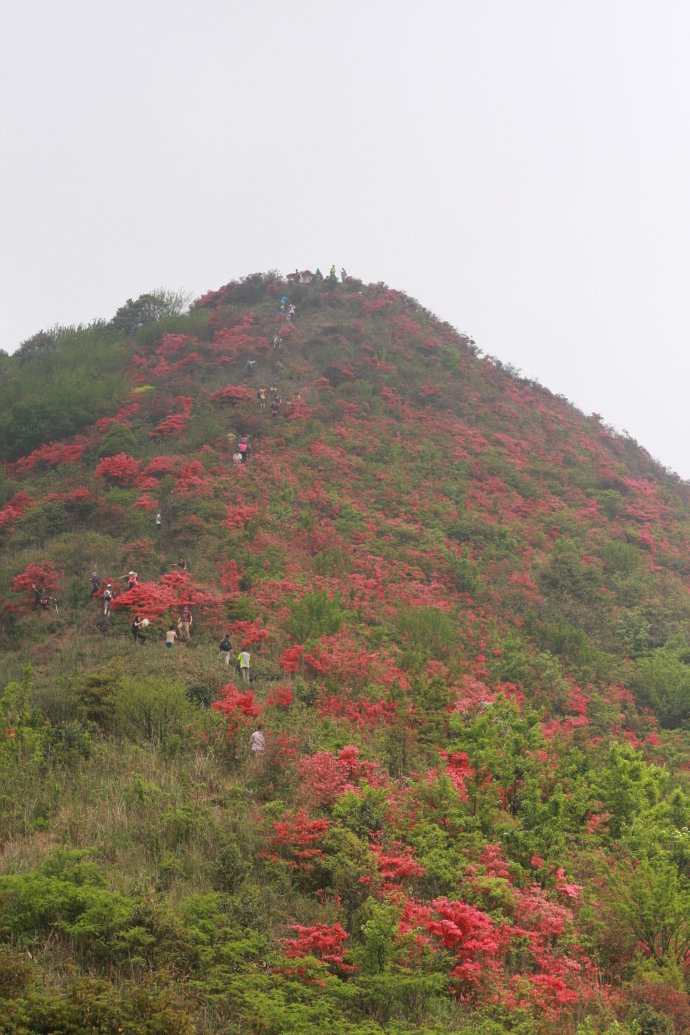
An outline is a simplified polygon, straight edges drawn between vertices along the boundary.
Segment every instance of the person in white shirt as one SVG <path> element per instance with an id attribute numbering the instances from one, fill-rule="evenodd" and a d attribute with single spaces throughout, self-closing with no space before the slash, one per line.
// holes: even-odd
<path id="1" fill-rule="evenodd" d="M 257 729 L 251 734 L 249 747 L 252 753 L 252 757 L 255 758 L 265 750 L 265 739 L 262 730 L 262 724 L 258 722 Z"/>

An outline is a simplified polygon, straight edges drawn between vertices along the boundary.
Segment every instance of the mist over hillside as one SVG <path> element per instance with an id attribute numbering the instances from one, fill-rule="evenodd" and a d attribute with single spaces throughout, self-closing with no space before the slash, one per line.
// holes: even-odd
<path id="1" fill-rule="evenodd" d="M 4 676 L 0 684 L 0 1026 L 6 1031 L 267 1032 L 665 1033 L 690 1030 L 689 583 L 689 488 L 632 440 L 479 352 L 473 341 L 385 284 L 269 273 L 231 283 L 192 302 L 161 292 L 126 301 L 112 321 L 42 332 L 0 360 L 0 650 Z M 250 657 L 249 679 L 234 663 L 242 651 Z"/>

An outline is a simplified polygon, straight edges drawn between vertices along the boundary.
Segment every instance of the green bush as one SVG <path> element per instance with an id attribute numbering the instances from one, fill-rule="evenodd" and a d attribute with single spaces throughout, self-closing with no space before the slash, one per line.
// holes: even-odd
<path id="1" fill-rule="evenodd" d="M 426 664 L 430 659 L 442 660 L 448 657 L 457 642 L 458 636 L 456 625 L 447 613 L 438 608 L 423 606 L 403 609 L 398 616 L 398 628 L 408 662 L 417 666 Z"/>
<path id="2" fill-rule="evenodd" d="M 130 456 L 135 456 L 135 436 L 131 429 L 126 425 L 117 422 L 113 422 L 104 437 L 98 450 L 99 456 L 104 457 L 114 456 L 120 453 L 124 453 Z"/>
<path id="3" fill-rule="evenodd" d="M 319 638 L 324 635 L 332 635 L 339 630 L 346 614 L 342 609 L 338 597 L 330 597 L 325 590 L 310 590 L 292 607 L 290 615 L 286 623 L 287 630 L 296 642 L 302 643 Z"/>
<path id="4" fill-rule="evenodd" d="M 632 685 L 637 699 L 641 704 L 652 709 L 663 726 L 670 729 L 682 726 L 690 717 L 690 648 L 672 641 L 651 653 L 649 657 L 640 657 L 635 663 Z"/>
<path id="5" fill-rule="evenodd" d="M 115 731 L 140 743 L 148 743 L 155 747 L 173 750 L 182 744 L 186 727 L 194 720 L 195 706 L 189 701 L 184 686 L 169 683 L 166 678 L 150 676 L 140 679 L 126 678 L 117 684 L 113 697 Z"/>

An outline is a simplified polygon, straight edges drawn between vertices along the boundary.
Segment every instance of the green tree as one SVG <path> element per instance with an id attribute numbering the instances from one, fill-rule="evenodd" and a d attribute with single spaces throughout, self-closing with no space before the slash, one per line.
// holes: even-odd
<path id="1" fill-rule="evenodd" d="M 662 725 L 667 728 L 675 728 L 684 724 L 690 717 L 690 650 L 685 644 L 669 641 L 662 647 L 655 650 L 647 657 L 639 658 L 636 662 L 633 676 L 632 687 L 639 702 L 654 711 Z"/>
<path id="2" fill-rule="evenodd" d="M 136 300 L 128 299 L 118 310 L 108 325 L 129 336 L 133 335 L 142 327 L 148 323 L 159 321 L 165 317 L 178 316 L 187 309 L 190 299 L 189 293 L 181 291 L 171 291 L 164 289 L 157 289 L 151 292 L 140 295 Z"/>

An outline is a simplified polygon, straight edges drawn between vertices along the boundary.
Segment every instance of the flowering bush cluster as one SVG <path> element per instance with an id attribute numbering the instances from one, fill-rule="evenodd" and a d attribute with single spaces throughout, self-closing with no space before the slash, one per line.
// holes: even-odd
<path id="1" fill-rule="evenodd" d="M 151 325 L 122 347 L 120 392 L 107 411 L 79 423 L 79 436 L 15 449 L 5 467 L 0 525 L 6 568 L 0 634 L 15 673 L 36 651 L 33 585 L 68 601 L 51 620 L 35 694 L 17 683 L 0 694 L 0 780 L 28 776 L 24 798 L 0 785 L 0 834 L 49 830 L 51 842 L 74 833 L 81 852 L 91 836 L 77 821 L 54 824 L 55 787 L 70 788 L 55 759 L 87 773 L 91 737 L 100 737 L 98 757 L 129 736 L 146 745 L 146 779 L 128 779 L 120 798 L 128 829 L 103 835 L 110 853 L 132 844 L 150 902 L 78 905 L 93 889 L 85 859 L 73 885 L 43 926 L 84 972 L 165 974 L 166 988 L 184 974 L 208 1027 L 355 1031 L 448 1026 L 533 1031 L 612 1030 L 615 1023 L 652 1030 L 684 1030 L 690 961 L 687 844 L 690 764 L 683 732 L 690 720 L 688 490 L 634 444 L 473 348 L 472 343 L 387 286 L 267 274 L 204 295 L 173 333 Z M 174 622 L 185 605 L 195 613 L 191 642 L 168 651 L 150 637 L 146 650 L 123 640 L 134 614 Z M 217 644 L 227 631 L 235 651 L 251 649 L 254 684 L 225 682 Z M 19 930 L 14 889 L 0 886 L 0 922 L 43 960 L 47 941 L 36 929 Z M 90 567 L 114 574 L 113 618 L 100 636 L 101 603 L 88 599 Z M 126 916 L 125 934 L 98 931 L 98 916 Z M 265 750 L 249 756 L 249 733 L 262 720 Z M 232 464 L 234 442 L 251 435 L 249 461 Z M 64 858 L 31 892 L 67 879 Z M 83 659 L 88 671 L 69 674 L 52 656 Z M 297 307 L 295 320 L 279 322 L 282 294 Z M 31 803 L 43 779 L 53 781 L 36 816 Z M 132 565 L 141 575 L 131 590 L 116 576 Z M 31 702 L 49 702 L 43 729 Z M 126 650 L 123 673 L 112 659 Z M 193 576 L 176 562 L 190 557 Z"/>

